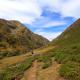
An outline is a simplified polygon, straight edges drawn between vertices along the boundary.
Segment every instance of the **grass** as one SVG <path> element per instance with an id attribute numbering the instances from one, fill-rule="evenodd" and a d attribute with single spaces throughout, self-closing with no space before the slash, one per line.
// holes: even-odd
<path id="1" fill-rule="evenodd" d="M 1 67 L 0 72 L 0 79 L 3 80 L 10 80 L 15 77 L 21 75 L 23 75 L 24 71 L 28 69 L 32 64 L 33 60 L 37 59 L 39 62 L 40 58 L 42 63 L 43 62 L 42 68 L 45 67 L 46 68 L 50 66 L 51 65 L 51 61 L 50 56 L 52 55 L 48 55 L 44 53 L 49 49 L 45 49 L 47 50 L 42 51 L 44 50 L 41 50 L 41 53 L 43 52 L 44 54 L 45 55 L 41 54 L 40 53 L 40 50 L 36 51 L 37 54 L 39 51 L 39 54 L 33 55 L 35 56 L 29 57 L 32 55 L 29 53 L 23 55 L 11 57 L 8 57 L 4 59 L 1 59 L 0 62 L 1 63 L 0 66 Z M 49 48 L 50 51 L 52 48 Z"/>
<path id="2" fill-rule="evenodd" d="M 80 80 L 80 65 L 74 62 L 69 62 L 71 61 L 67 62 L 61 66 L 60 71 L 60 75 L 69 80 Z"/>
<path id="3" fill-rule="evenodd" d="M 0 77 L 6 76 L 4 77 L 5 78 L 1 80 L 10 80 L 11 78 L 17 76 L 15 75 L 20 75 L 21 74 L 31 66 L 32 61 L 36 59 L 40 62 L 43 62 L 42 69 L 45 69 L 52 65 L 52 57 L 55 57 L 55 59 L 58 63 L 62 64 L 62 65 L 59 71 L 60 75 L 68 80 L 80 80 L 80 44 L 74 43 L 76 44 L 71 44 L 68 46 L 69 45 L 61 46 L 60 47 L 53 49 L 48 50 L 50 51 L 44 52 L 44 54 L 36 54 L 33 59 L 33 57 L 30 58 L 32 59 L 28 58 L 29 59 L 23 62 L 18 64 L 18 62 L 15 66 L 17 67 L 13 67 L 14 65 L 10 68 L 9 67 L 4 70 L 5 71 L 0 71 L 1 73 Z M 17 65 L 19 66 L 16 66 Z M 15 73 L 17 74 L 14 74 Z"/>
<path id="4" fill-rule="evenodd" d="M 62 64 L 62 65 L 59 71 L 60 75 L 68 80 L 80 80 L 80 44 L 78 43 L 79 44 L 75 43 L 77 44 L 72 44 L 68 46 L 68 45 L 58 47 L 58 48 L 52 51 L 54 55 L 55 59 L 58 63 Z"/>
<path id="5" fill-rule="evenodd" d="M 38 54 L 36 54 L 38 55 L 30 56 L 24 61 L 10 65 L 5 68 L 1 69 L 0 74 L 0 79 L 3 80 L 10 80 L 15 77 L 18 76 L 22 77 L 19 75 L 22 75 L 26 69 L 27 70 L 30 66 L 31 67 L 33 61 L 36 59 L 39 61 L 43 62 L 42 69 L 48 68 L 52 63 L 51 57 L 53 56 L 50 54 L 51 55 L 47 54 L 40 54 L 42 55 Z"/>
<path id="6" fill-rule="evenodd" d="M 42 61 L 42 60 L 47 62 L 47 60 L 51 59 L 53 56 L 55 58 L 55 62 L 56 60 L 59 64 L 63 64 L 62 65 L 60 68 L 59 72 L 61 76 L 68 80 L 80 80 L 80 43 L 76 43 L 78 42 L 74 43 L 72 45 L 72 43 L 68 45 L 66 44 L 67 45 L 63 44 L 66 46 L 64 46 L 60 44 L 59 47 L 56 48 L 47 52 L 46 56 L 45 54 L 46 58 L 45 59 L 43 55 L 43 59 L 42 57 L 38 60 L 41 61 Z M 42 68 L 44 69 L 46 65 L 46 67 L 47 69 L 47 64 L 45 64 L 45 66 Z"/>
<path id="7" fill-rule="evenodd" d="M 42 69 L 48 68 L 48 67 L 52 65 L 52 59 L 50 59 L 54 56 L 50 54 L 52 53 L 48 54 L 43 54 L 38 56 L 37 58 L 38 62 L 43 62 Z"/>
<path id="8" fill-rule="evenodd" d="M 16 56 L 22 54 L 20 51 L 16 50 L 17 51 L 13 50 L 15 51 L 0 51 L 0 59 L 7 57 Z"/>
<path id="9" fill-rule="evenodd" d="M 17 64 L 12 65 L 7 67 L 4 69 L 0 71 L 0 79 L 3 80 L 10 80 L 15 77 L 23 74 L 25 70 L 26 70 L 31 66 L 34 59 L 34 57 L 30 57 L 24 61 Z"/>
<path id="10" fill-rule="evenodd" d="M 42 69 L 45 69 L 52 65 L 52 57 L 55 57 L 55 59 L 58 63 L 62 64 L 62 65 L 59 71 L 60 75 L 68 80 L 80 80 L 80 53 L 79 55 L 80 51 L 80 48 L 79 50 L 80 46 L 79 44 L 76 44 L 68 46 L 67 45 L 64 47 L 62 46 L 52 50 L 45 52 L 47 53 L 34 55 L 34 57 L 30 57 L 25 61 L 21 63 L 13 65 L 12 66 L 12 67 L 7 66 L 9 67 L 7 68 L 3 71 L 2 71 L 0 76 L 2 77 L 5 76 L 4 79 L 1 80 L 10 80 L 11 78 L 17 76 L 15 75 L 19 75 L 23 73 L 24 73 L 24 71 L 28 69 L 31 65 L 33 60 L 37 59 L 38 62 L 43 62 Z M 13 67 L 14 66 L 16 67 Z M 15 73 L 17 74 L 14 74 Z"/>

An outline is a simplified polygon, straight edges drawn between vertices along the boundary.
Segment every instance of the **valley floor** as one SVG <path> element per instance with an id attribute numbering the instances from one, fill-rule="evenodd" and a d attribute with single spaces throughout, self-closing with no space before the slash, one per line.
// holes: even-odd
<path id="1" fill-rule="evenodd" d="M 39 70 L 38 80 L 64 80 L 64 79 L 60 77 L 58 71 L 60 67 L 60 64 L 59 64 L 55 62 L 52 64 L 53 65 L 49 67 L 40 71 Z"/>
<path id="2" fill-rule="evenodd" d="M 30 56 L 31 56 L 31 52 L 29 52 L 27 53 L 22 55 L 10 57 L 5 57 L 7 58 L 0 59 L 0 68 L 1 70 L 4 66 L 4 68 L 9 65 L 15 64 L 23 61 Z M 35 54 L 42 54 L 54 48 L 55 47 L 51 46 L 43 49 L 39 48 L 41 49 L 36 49 L 34 50 Z"/>
<path id="3" fill-rule="evenodd" d="M 43 63 L 39 62 L 38 63 L 36 59 L 32 64 L 32 65 L 29 69 L 25 71 L 21 80 L 64 80 L 64 79 L 60 77 L 58 71 L 59 69 L 61 64 L 56 63 L 58 62 L 52 61 L 53 62 L 51 66 L 45 69 L 42 69 L 41 67 Z M 28 56 L 32 56 L 31 53 L 28 53 L 23 55 L 12 57 L 10 57 L 0 60 L 0 69 L 9 65 L 10 65 L 24 61 Z M 42 54 L 48 51 L 49 50 L 53 49 L 55 47 L 48 47 L 48 48 L 37 50 L 35 50 L 35 54 Z"/>
<path id="4" fill-rule="evenodd" d="M 43 64 L 36 61 L 38 60 L 34 61 L 31 68 L 25 72 L 23 78 L 20 80 L 64 80 L 64 79 L 60 77 L 58 71 L 60 67 L 61 64 L 58 64 L 58 63 L 54 61 L 52 65 L 52 66 L 49 67 L 45 69 L 41 69 L 40 66 L 41 64 Z"/>
<path id="5" fill-rule="evenodd" d="M 37 70 L 38 72 L 37 68 L 38 70 L 38 65 L 36 60 L 35 60 L 32 65 L 30 69 L 24 72 L 24 75 L 22 79 L 20 80 L 37 80 Z"/>

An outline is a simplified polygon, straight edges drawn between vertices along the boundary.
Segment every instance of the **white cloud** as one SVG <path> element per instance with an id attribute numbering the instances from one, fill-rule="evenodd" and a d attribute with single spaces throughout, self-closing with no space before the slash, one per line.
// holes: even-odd
<path id="1" fill-rule="evenodd" d="M 49 8 L 47 9 L 53 12 L 57 12 L 61 14 L 63 18 L 64 17 L 69 17 L 80 18 L 80 9 L 79 11 L 80 7 L 80 0 L 46 0 L 48 1 L 45 0 L 42 2 L 43 4 L 45 6 Z M 41 2 L 43 0 L 39 1 Z M 43 2 L 44 2 L 45 3 L 43 3 Z"/>
<path id="2" fill-rule="evenodd" d="M 61 14 L 63 18 L 64 17 L 69 17 L 80 18 L 80 9 L 79 11 L 80 7 L 80 0 L 38 0 L 42 7 L 45 7 L 49 10 L 53 12 L 57 12 Z"/>
<path id="3" fill-rule="evenodd" d="M 20 21 L 29 23 L 30 25 L 36 18 L 40 17 L 40 16 L 42 12 L 41 8 L 39 7 L 37 2 L 35 1 L 37 0 L 0 0 L 0 16 L 1 18 L 12 19 L 16 19 Z"/>
<path id="4" fill-rule="evenodd" d="M 66 21 L 62 20 L 55 20 L 54 18 L 54 20 L 48 17 L 44 17 L 40 16 L 40 18 L 35 20 L 35 22 L 33 22 L 31 26 L 32 26 L 36 28 L 51 28 L 57 26 L 62 26 L 67 24 Z"/>
<path id="5" fill-rule="evenodd" d="M 42 26 L 40 27 L 47 28 L 57 26 L 65 25 L 67 23 L 63 21 L 52 21 L 50 22 L 49 22 L 45 24 Z"/>
<path id="6" fill-rule="evenodd" d="M 67 16 L 71 17 L 80 18 L 80 9 L 79 11 L 80 7 L 80 0 L 67 0 L 67 1 L 63 3 L 61 10 L 61 13 L 64 17 Z"/>
<path id="7" fill-rule="evenodd" d="M 60 8 L 62 4 L 62 0 L 38 0 L 38 1 L 42 8 L 43 7 L 44 8 L 45 7 L 50 10 L 53 11 L 59 11 L 59 7 Z"/>
<path id="8" fill-rule="evenodd" d="M 80 0 L 0 0 L 0 18 L 9 19 L 9 20 L 13 19 L 14 20 L 18 20 L 22 22 L 24 22 L 28 24 L 32 24 L 30 25 L 37 27 L 35 26 L 39 27 L 38 26 L 41 28 L 47 28 L 53 26 L 65 25 L 65 22 L 63 21 L 53 21 L 48 18 L 44 17 L 44 19 L 41 15 L 45 8 L 48 10 L 50 10 L 52 12 L 56 12 L 60 14 L 61 14 L 62 18 L 65 17 L 69 17 L 80 18 Z M 47 32 L 40 30 L 41 31 L 36 31 L 34 32 L 44 36 L 45 37 L 50 40 L 54 39 L 57 36 L 62 32 Z M 39 23 L 38 21 L 39 19 Z"/>
<path id="9" fill-rule="evenodd" d="M 41 29 L 37 30 L 36 29 L 35 33 L 41 35 L 51 41 L 52 40 L 54 39 L 62 33 L 63 32 L 46 32 Z"/>
<path id="10" fill-rule="evenodd" d="M 80 9 L 79 11 L 80 7 L 80 0 L 0 0 L 0 17 L 2 18 L 9 19 L 13 19 L 28 23 L 28 24 L 32 24 L 33 21 L 34 23 L 36 19 L 40 18 L 43 11 L 44 11 L 44 7 L 45 7 L 49 10 L 53 12 L 57 12 L 61 14 L 63 18 L 64 17 L 72 17 L 79 18 L 80 16 Z"/>

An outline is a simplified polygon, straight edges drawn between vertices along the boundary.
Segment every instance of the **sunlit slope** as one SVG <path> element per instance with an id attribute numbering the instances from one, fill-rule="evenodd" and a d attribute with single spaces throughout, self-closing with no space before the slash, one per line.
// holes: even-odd
<path id="1" fill-rule="evenodd" d="M 61 76 L 68 80 L 80 80 L 80 19 L 79 19 L 75 22 L 62 33 L 61 35 L 51 42 L 51 45 L 57 45 L 57 48 L 56 49 L 52 51 L 54 55 L 55 59 L 58 63 L 62 64 L 61 68 L 60 68 L 59 72 Z"/>
<path id="2" fill-rule="evenodd" d="M 0 58 L 4 57 L 5 56 L 13 56 L 25 53 L 28 51 L 31 51 L 32 49 L 39 48 L 46 45 L 46 43 L 47 45 L 49 41 L 43 37 L 34 33 L 27 28 L 26 26 L 21 23 L 17 21 L 12 20 L 10 21 L 2 19 L 0 19 Z"/>
<path id="3" fill-rule="evenodd" d="M 71 25 L 58 37 L 54 40 L 52 42 L 53 44 L 64 45 L 68 45 L 78 43 L 79 45 L 80 41 L 80 19 L 79 19 Z"/>

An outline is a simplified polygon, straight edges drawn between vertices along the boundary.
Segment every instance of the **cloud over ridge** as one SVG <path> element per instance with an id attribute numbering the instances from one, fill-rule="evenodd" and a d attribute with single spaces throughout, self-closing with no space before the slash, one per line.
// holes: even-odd
<path id="1" fill-rule="evenodd" d="M 51 28 L 51 29 L 56 26 L 59 26 L 57 27 L 67 25 L 66 23 L 67 23 L 64 19 L 64 18 L 71 17 L 75 19 L 80 18 L 80 0 L 0 0 L 0 18 L 2 18 L 10 20 L 18 20 L 22 22 L 23 23 L 29 24 L 30 25 L 35 28 L 43 29 L 46 28 Z M 36 33 L 40 34 L 44 36 L 46 35 L 48 39 L 49 35 L 48 37 L 49 34 L 47 34 L 47 31 L 43 31 L 45 32 L 40 33 L 42 32 L 38 32 Z M 54 33 L 55 33 L 56 37 L 58 33 L 59 36 L 58 32 L 56 32 L 52 33 L 52 32 L 49 33 L 54 35 Z M 33 31 L 36 32 L 36 31 L 37 29 Z M 57 18 L 58 15 L 58 20 Z M 51 37 L 53 38 L 55 37 Z"/>

